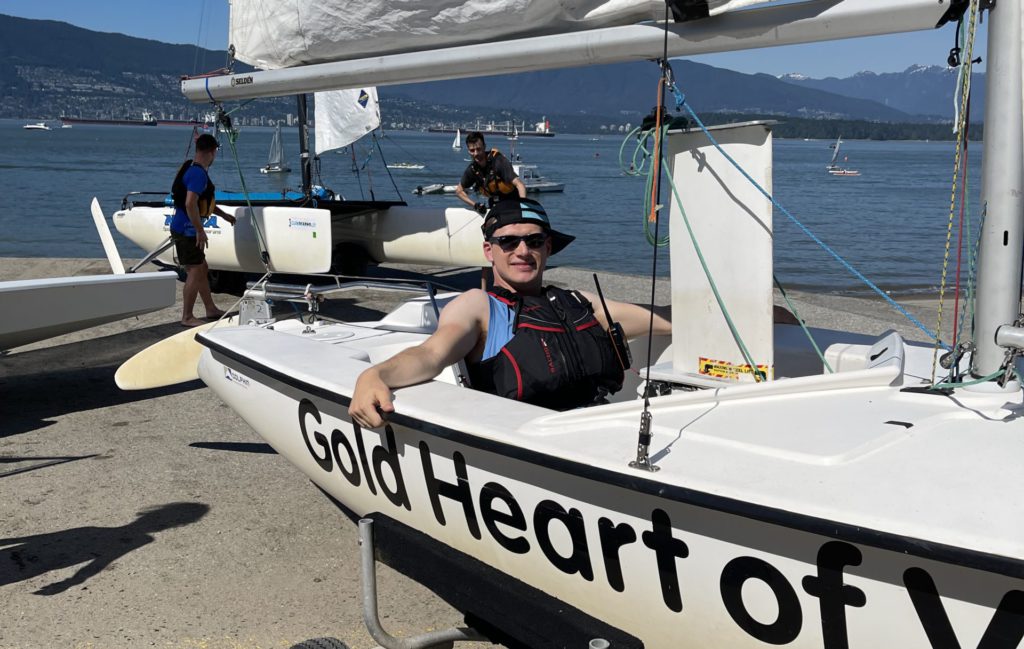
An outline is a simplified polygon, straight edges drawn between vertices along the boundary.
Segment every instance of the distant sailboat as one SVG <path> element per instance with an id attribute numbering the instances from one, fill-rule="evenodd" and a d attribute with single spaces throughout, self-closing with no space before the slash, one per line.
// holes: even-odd
<path id="1" fill-rule="evenodd" d="M 461 151 L 461 131 L 457 127 L 455 138 L 452 147 L 453 151 Z"/>
<path id="2" fill-rule="evenodd" d="M 829 174 L 835 176 L 859 176 L 860 172 L 858 171 L 838 166 L 837 163 L 839 153 L 842 141 L 840 135 L 834 145 L 832 145 L 834 150 L 833 155 L 826 169 Z"/>
<path id="3" fill-rule="evenodd" d="M 273 137 L 268 157 L 268 161 L 267 165 L 261 168 L 260 172 L 265 174 L 274 173 L 286 173 L 292 171 L 286 165 L 285 167 L 280 125 L 277 125 Z"/>

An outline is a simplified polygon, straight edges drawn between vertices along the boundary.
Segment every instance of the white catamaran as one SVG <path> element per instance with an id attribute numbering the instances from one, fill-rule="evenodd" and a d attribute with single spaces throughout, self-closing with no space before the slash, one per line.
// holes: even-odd
<path id="1" fill-rule="evenodd" d="M 1022 11 L 1019 2 L 1000 0 L 987 4 L 988 70 L 982 198 L 985 216 L 978 254 L 973 345 L 935 359 L 942 349 L 906 342 L 894 332 L 870 336 L 812 329 L 820 357 L 799 327 L 772 324 L 772 202 L 749 179 L 770 190 L 772 162 L 770 123 L 669 132 L 664 147 L 674 193 L 669 212 L 673 334 L 652 345 L 653 367 L 641 369 L 610 404 L 560 413 L 466 388 L 456 367 L 434 381 L 396 391 L 396 410 L 383 430 L 363 430 L 346 415 L 356 377 L 369 366 L 421 341 L 433 330 L 444 296 L 415 298 L 378 322 L 278 321 L 271 327 L 237 327 L 203 333 L 201 378 L 283 456 L 353 516 L 375 519 L 379 557 L 427 584 L 508 646 L 576 647 L 600 636 L 614 647 L 847 648 L 1019 647 L 1024 633 L 1024 500 L 1019 496 L 1024 452 L 1024 396 L 1015 369 L 1024 338 L 1019 311 L 1024 208 L 1022 138 Z M 388 24 L 388 2 L 373 3 L 384 17 L 352 42 L 336 37 L 349 32 L 330 21 L 318 45 L 305 33 L 292 50 L 258 37 L 258 16 L 278 32 L 280 23 L 252 10 L 231 36 L 239 53 L 250 35 L 267 54 L 295 52 L 303 58 L 262 64 L 290 68 L 183 81 L 183 92 L 194 101 L 233 99 L 703 53 L 928 29 L 960 18 L 973 36 L 980 3 L 927 0 L 816 0 L 733 10 L 756 2 L 681 2 L 676 22 L 582 28 L 562 14 L 543 26 L 499 16 L 511 33 L 492 34 L 487 17 L 440 32 L 435 42 L 418 35 L 409 52 L 393 51 L 407 34 L 431 32 L 396 24 L 394 40 L 373 32 Z M 295 2 L 281 9 L 308 19 L 293 4 L 314 15 L 323 2 Z M 262 2 L 233 2 L 232 11 L 265 9 Z M 634 340 L 633 359 L 645 359 L 648 340 Z"/>

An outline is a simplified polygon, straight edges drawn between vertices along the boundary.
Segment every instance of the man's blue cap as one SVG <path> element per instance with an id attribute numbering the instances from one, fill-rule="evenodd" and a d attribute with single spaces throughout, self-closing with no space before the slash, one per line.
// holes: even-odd
<path id="1" fill-rule="evenodd" d="M 559 252 L 576 238 L 552 229 L 546 212 L 540 203 L 532 199 L 515 197 L 500 199 L 485 215 L 482 230 L 485 238 L 490 239 L 496 230 L 508 225 L 520 223 L 534 223 L 543 227 L 550 235 L 552 242 L 552 248 L 551 255 Z"/>

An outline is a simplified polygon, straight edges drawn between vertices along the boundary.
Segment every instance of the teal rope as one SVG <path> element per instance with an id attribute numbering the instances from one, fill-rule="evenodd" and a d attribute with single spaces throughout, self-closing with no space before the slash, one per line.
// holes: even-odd
<path id="1" fill-rule="evenodd" d="M 969 386 L 987 382 L 997 378 L 1003 374 L 1005 371 L 1000 369 L 984 377 L 970 381 L 958 382 L 951 382 L 935 383 L 932 387 L 937 389 L 948 388 L 956 388 Z"/>
<path id="2" fill-rule="evenodd" d="M 803 320 L 800 318 L 795 306 L 790 300 L 784 288 L 773 272 L 773 280 L 776 286 L 778 287 L 783 298 L 793 314 L 818 356 L 829 373 L 836 373 L 828 362 Z"/>

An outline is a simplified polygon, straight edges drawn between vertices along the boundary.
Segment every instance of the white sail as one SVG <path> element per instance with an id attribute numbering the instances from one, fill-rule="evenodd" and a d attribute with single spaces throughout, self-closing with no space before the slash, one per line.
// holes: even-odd
<path id="1" fill-rule="evenodd" d="M 181 91 L 190 101 L 202 103 L 277 96 L 307 92 L 399 84 L 651 59 L 662 56 L 667 42 L 668 56 L 675 57 L 932 29 L 948 9 L 947 4 L 928 0 L 846 0 L 821 2 L 780 3 L 725 13 L 709 20 L 696 20 L 668 26 L 667 33 L 657 24 L 620 26 L 514 40 L 438 48 L 426 57 L 421 52 L 374 56 L 375 42 L 359 44 L 366 57 L 305 66 L 182 80 Z M 243 46 L 240 58 L 251 62 L 259 58 Z M 728 3 L 720 7 L 736 8 L 744 5 Z M 252 0 L 238 0 L 234 4 L 246 5 Z M 313 60 L 304 54 L 296 60 Z M 255 30 L 258 21 L 249 20 Z"/>
<path id="2" fill-rule="evenodd" d="M 346 146 L 380 126 L 380 116 L 377 92 L 375 86 L 360 89 L 319 92 L 314 94 L 315 110 L 315 146 L 317 153 L 321 153 Z"/>
<path id="3" fill-rule="evenodd" d="M 580 0 L 570 3 L 559 0 L 439 0 L 432 2 L 417 0 L 285 0 L 270 3 L 259 0 L 232 0 L 229 37 L 237 59 L 263 69 L 275 69 L 362 57 L 523 37 L 571 32 L 664 19 L 665 7 L 664 0 Z M 710 15 L 758 4 L 768 4 L 780 0 L 707 0 L 706 9 Z"/>
<path id="4" fill-rule="evenodd" d="M 281 167 L 284 161 L 281 133 L 281 127 L 279 123 L 276 127 L 272 140 L 268 156 L 268 167 L 274 166 Z"/>
<path id="5" fill-rule="evenodd" d="M 828 167 L 835 167 L 838 157 L 842 141 L 840 135 L 837 140 L 833 146 L 834 151 Z"/>
<path id="6" fill-rule="evenodd" d="M 455 138 L 452 147 L 454 151 L 461 151 L 461 132 L 459 128 L 457 128 Z"/>

